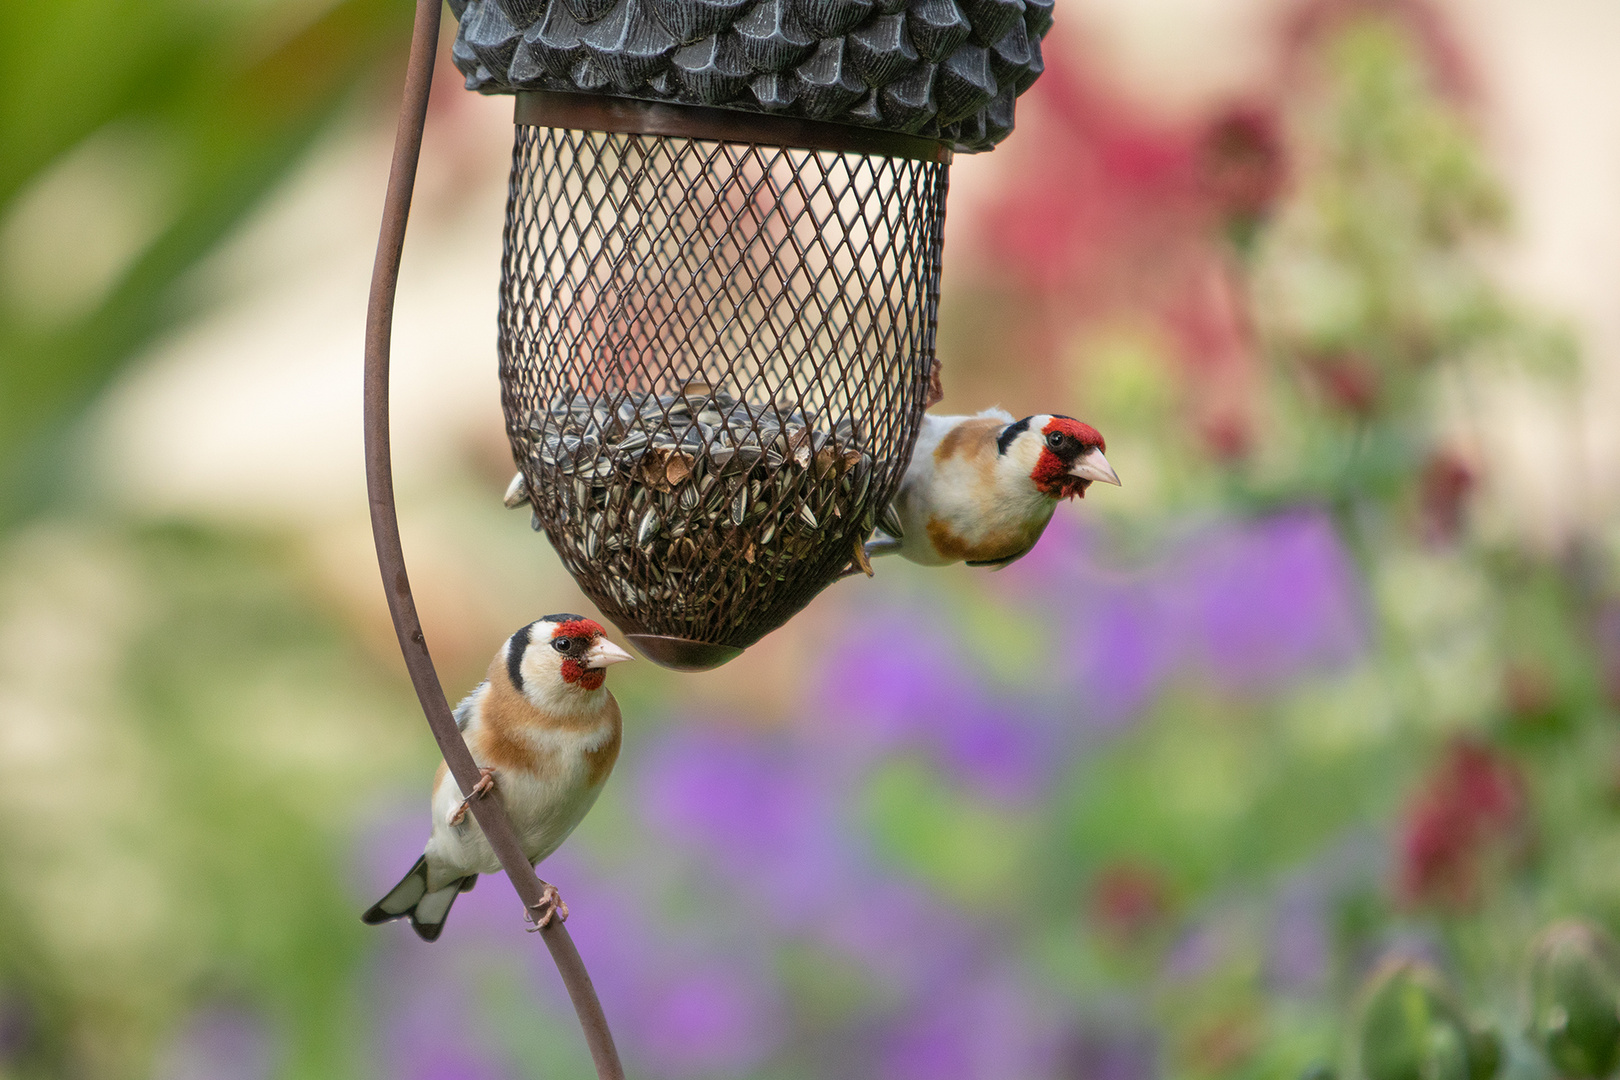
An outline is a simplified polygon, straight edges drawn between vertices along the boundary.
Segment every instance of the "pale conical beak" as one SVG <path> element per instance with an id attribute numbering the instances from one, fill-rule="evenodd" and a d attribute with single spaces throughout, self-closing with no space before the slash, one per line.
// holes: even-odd
<path id="1" fill-rule="evenodd" d="M 635 659 L 632 655 L 605 638 L 601 638 L 584 655 L 584 666 L 589 669 L 602 669 L 614 664 Z"/>
<path id="2" fill-rule="evenodd" d="M 1107 461 L 1100 449 L 1092 449 L 1080 457 L 1069 471 L 1071 475 L 1088 480 L 1121 486 L 1121 482 L 1114 470 Z"/>

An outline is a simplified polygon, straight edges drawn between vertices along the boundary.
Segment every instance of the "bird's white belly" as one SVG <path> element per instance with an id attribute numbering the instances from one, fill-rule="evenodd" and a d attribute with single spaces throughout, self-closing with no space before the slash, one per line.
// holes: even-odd
<path id="1" fill-rule="evenodd" d="M 940 552 L 931 529 L 938 529 L 955 544 L 973 551 L 965 557 L 991 559 L 1019 553 L 1036 539 L 1054 512 L 1056 502 L 1033 493 L 1025 497 L 1022 492 L 992 501 L 983 498 L 984 487 L 965 464 L 951 463 L 926 475 L 926 482 L 906 486 L 894 503 L 905 532 L 901 552 L 907 558 L 922 565 L 943 566 L 962 560 L 962 551 Z"/>
<path id="2" fill-rule="evenodd" d="M 589 785 L 584 745 L 558 755 L 557 766 L 544 778 L 521 772 L 498 771 L 494 780 L 524 852 L 531 863 L 538 863 L 559 848 L 591 808 L 604 785 Z M 464 798 L 451 777 L 441 786 L 433 802 L 433 832 L 426 849 L 429 862 L 449 877 L 469 873 L 495 873 L 501 869 L 498 859 L 470 812 L 458 826 L 448 823 Z"/>

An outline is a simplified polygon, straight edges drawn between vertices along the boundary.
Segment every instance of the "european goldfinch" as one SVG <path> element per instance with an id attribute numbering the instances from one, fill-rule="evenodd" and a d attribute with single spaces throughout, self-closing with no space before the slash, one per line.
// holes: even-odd
<path id="1" fill-rule="evenodd" d="M 470 800 L 497 786 L 527 857 L 536 865 L 557 849 L 592 807 L 617 759 L 621 740 L 621 714 L 613 695 L 603 687 L 607 667 L 633 657 L 607 639 L 600 624 L 574 614 L 553 614 L 516 631 L 493 658 L 485 678 L 455 709 L 455 718 L 482 776 L 470 797 L 461 792 L 442 761 L 435 776 L 431 800 L 432 830 L 423 854 L 404 878 L 362 917 L 369 925 L 406 917 L 422 940 L 436 941 L 457 894 L 472 889 L 479 874 L 500 871 L 500 863 L 467 807 Z M 561 918 L 568 913 L 553 889 L 546 899 Z M 546 910 L 537 923 L 546 926 L 553 911 Z"/>
<path id="2" fill-rule="evenodd" d="M 1035 415 L 1017 421 L 1008 413 L 996 407 L 972 416 L 925 416 L 911 462 L 894 501 L 879 520 L 879 534 L 866 545 L 867 556 L 895 553 L 919 564 L 935 566 L 965 561 L 972 566 L 1003 567 L 1028 553 L 1042 534 L 1060 499 L 1082 496 L 1093 481 L 1119 485 L 1120 480 L 1104 456 L 1104 438 L 1094 428 L 1064 415 Z"/>

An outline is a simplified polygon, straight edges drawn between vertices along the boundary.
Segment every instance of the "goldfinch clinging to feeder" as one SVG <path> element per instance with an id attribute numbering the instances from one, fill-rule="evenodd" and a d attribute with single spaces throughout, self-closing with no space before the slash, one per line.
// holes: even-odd
<path id="1" fill-rule="evenodd" d="M 1093 481 L 1119 485 L 1120 480 L 1104 456 L 1104 438 L 1094 428 L 1064 415 L 1037 415 L 1018 420 L 997 407 L 972 416 L 925 416 L 910 465 L 892 504 L 879 519 L 879 534 L 865 546 L 868 556 L 895 553 L 922 565 L 945 565 L 962 561 L 974 566 L 1002 567 L 1025 555 L 1039 539 L 1060 500 L 1083 495 Z"/>
<path id="2" fill-rule="evenodd" d="M 497 787 L 528 859 L 537 864 L 557 849 L 593 805 L 618 757 L 621 738 L 621 714 L 613 695 L 603 687 L 607 667 L 633 657 L 608 640 L 600 624 L 573 614 L 553 614 L 515 632 L 495 656 L 484 679 L 457 707 L 454 715 L 482 776 L 472 798 Z M 371 925 L 407 916 L 420 938 L 436 941 L 456 895 L 472 888 L 478 874 L 498 872 L 500 864 L 445 764 L 439 764 L 431 797 L 432 831 L 423 854 L 404 878 L 362 917 Z M 552 888 L 536 925 L 546 926 L 553 911 L 565 919 L 568 911 Z"/>

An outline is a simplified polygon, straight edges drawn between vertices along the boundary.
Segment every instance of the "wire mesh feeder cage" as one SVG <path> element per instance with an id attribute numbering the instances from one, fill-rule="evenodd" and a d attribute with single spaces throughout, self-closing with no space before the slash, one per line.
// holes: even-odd
<path id="1" fill-rule="evenodd" d="M 947 167 L 936 160 L 524 125 L 518 129 L 503 267 L 500 351 L 506 425 L 535 517 L 585 592 L 648 656 L 676 667 L 707 667 L 725 661 L 789 618 L 851 565 L 906 468 L 929 383 Z"/>
<path id="2" fill-rule="evenodd" d="M 784 622 L 853 566 L 870 571 L 862 547 L 905 472 L 930 390 L 948 164 L 953 150 L 985 150 L 1012 130 L 1014 100 L 1041 73 L 1040 40 L 1052 20 L 1049 0 L 785 0 L 471 0 L 455 10 L 462 21 L 453 55 L 475 90 L 517 93 L 517 126 L 505 236 L 500 319 L 500 369 L 507 430 L 520 472 L 506 501 L 527 505 L 581 587 L 647 656 L 667 666 L 696 671 L 723 663 Z"/>

